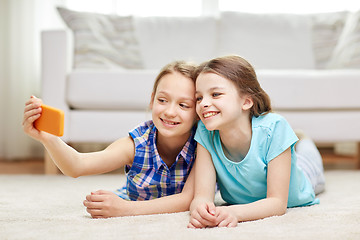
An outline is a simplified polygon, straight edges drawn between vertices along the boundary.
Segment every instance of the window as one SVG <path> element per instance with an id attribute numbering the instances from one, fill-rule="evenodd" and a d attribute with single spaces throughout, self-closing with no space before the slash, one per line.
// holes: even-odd
<path id="1" fill-rule="evenodd" d="M 90 1 L 86 0 L 62 0 L 64 6 L 74 10 L 81 11 L 96 12 L 106 14 L 131 15 L 144 16 L 186 16 L 215 15 L 222 11 L 235 11 L 259 13 L 314 13 L 319 12 L 352 11 L 356 11 L 360 9 L 360 2 L 351 0 L 331 1 L 325 0 L 299 0 L 295 1 L 283 0 L 94 0 Z"/>
<path id="2" fill-rule="evenodd" d="M 69 8 L 77 11 L 81 11 L 96 12 L 106 14 L 130 15 L 145 16 L 200 16 L 202 13 L 202 0 L 133 0 L 94 0 L 90 1 L 86 0 L 65 0 L 64 5 Z"/>
<path id="3" fill-rule="evenodd" d="M 249 0 L 219 0 L 219 11 L 239 11 L 243 12 L 264 13 L 295 13 L 299 14 L 304 13 L 334 12 L 347 10 L 348 11 L 355 11 L 360 10 L 360 4 L 358 1 L 350 0 L 333 1 L 323 0 L 300 0 L 296 1 L 292 0 Z"/>

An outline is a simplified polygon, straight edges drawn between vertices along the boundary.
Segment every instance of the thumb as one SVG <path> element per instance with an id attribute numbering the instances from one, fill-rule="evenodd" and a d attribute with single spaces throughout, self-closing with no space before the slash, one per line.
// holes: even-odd
<path id="1" fill-rule="evenodd" d="M 94 192 L 91 192 L 92 195 L 103 195 L 112 193 L 112 192 L 104 190 L 98 190 Z"/>

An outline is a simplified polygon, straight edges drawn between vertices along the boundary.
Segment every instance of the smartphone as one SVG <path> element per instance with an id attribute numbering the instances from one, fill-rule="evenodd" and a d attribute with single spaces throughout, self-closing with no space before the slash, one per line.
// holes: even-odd
<path id="1" fill-rule="evenodd" d="M 64 126 L 64 113 L 62 110 L 47 105 L 41 104 L 42 111 L 41 115 L 34 123 L 35 128 L 41 131 L 44 131 L 57 136 L 63 136 Z"/>

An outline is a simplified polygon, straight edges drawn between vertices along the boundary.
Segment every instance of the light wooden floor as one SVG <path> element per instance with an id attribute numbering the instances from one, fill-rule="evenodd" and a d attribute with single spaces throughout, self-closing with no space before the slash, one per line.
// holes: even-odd
<path id="1" fill-rule="evenodd" d="M 44 174 L 44 162 L 42 158 L 37 159 L 31 159 L 20 161 L 8 161 L 0 160 L 0 174 Z M 328 148 L 321 149 L 320 147 L 320 152 L 323 158 L 324 166 L 325 170 L 340 169 L 356 169 L 357 160 L 356 156 L 343 156 L 334 154 L 333 150 Z M 110 173 L 124 173 L 123 168 Z"/>

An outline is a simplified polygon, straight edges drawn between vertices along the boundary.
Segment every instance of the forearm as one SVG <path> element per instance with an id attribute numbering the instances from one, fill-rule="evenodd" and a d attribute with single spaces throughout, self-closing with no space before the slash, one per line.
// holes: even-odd
<path id="1" fill-rule="evenodd" d="M 181 212 L 188 211 L 193 195 L 189 193 L 181 193 L 168 196 L 150 200 L 144 201 L 134 201 L 128 202 L 129 206 L 129 211 L 127 215 L 142 215 L 157 214 L 168 213 Z"/>
<path id="2" fill-rule="evenodd" d="M 235 205 L 227 206 L 234 215 L 236 215 L 238 222 L 249 221 L 261 219 L 268 217 L 274 216 L 278 216 L 282 215 L 286 213 L 287 206 L 287 202 L 285 202 L 278 198 L 266 198 L 252 203 L 239 205 Z"/>
<path id="3" fill-rule="evenodd" d="M 209 153 L 203 146 L 199 144 L 198 147 L 195 172 L 195 189 L 194 198 L 191 204 L 190 208 L 190 212 L 196 209 L 198 205 L 205 203 L 212 203 L 214 202 L 216 182 L 216 172 Z"/>
<path id="4" fill-rule="evenodd" d="M 73 177 L 77 177 L 79 176 L 80 168 L 79 153 L 74 149 L 69 146 L 59 138 L 54 136 L 49 136 L 51 137 L 46 138 L 46 140 L 42 141 L 42 143 L 48 152 L 50 156 L 53 161 L 57 166 L 65 175 Z"/>

